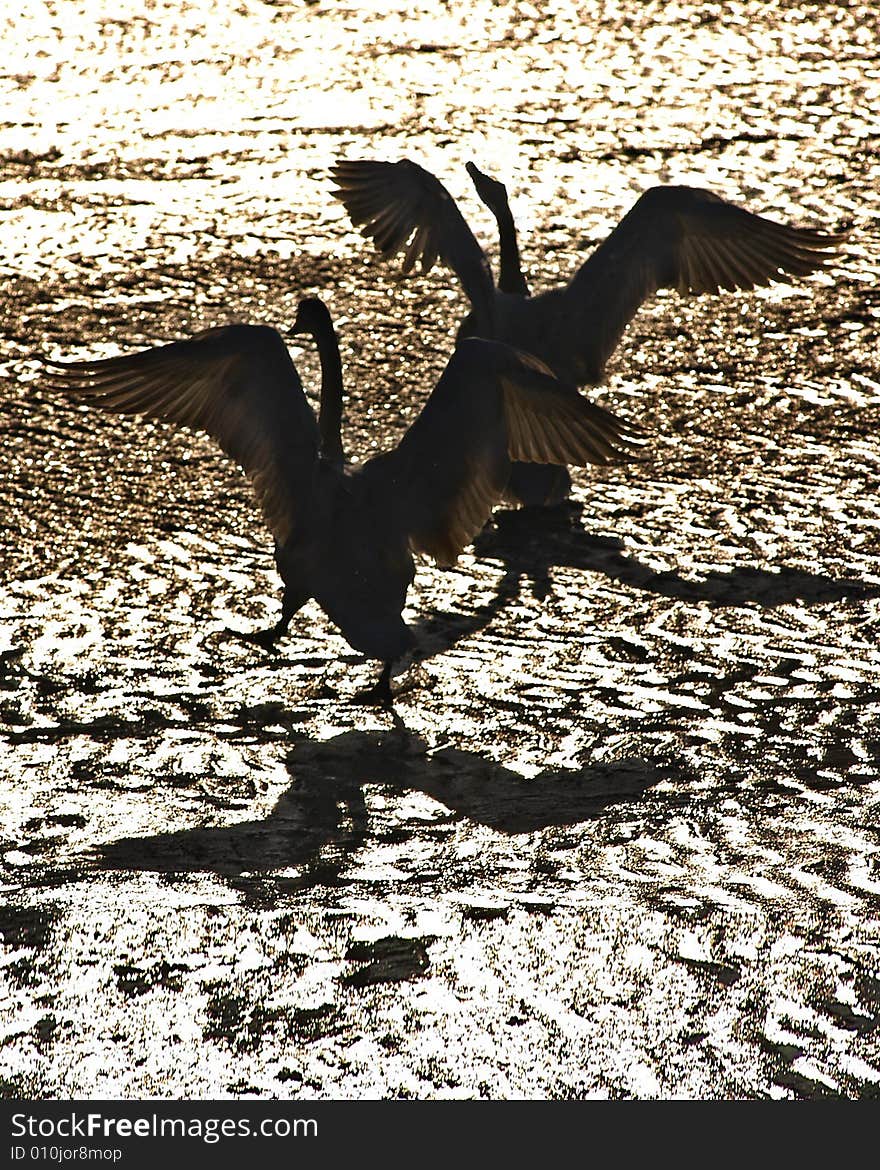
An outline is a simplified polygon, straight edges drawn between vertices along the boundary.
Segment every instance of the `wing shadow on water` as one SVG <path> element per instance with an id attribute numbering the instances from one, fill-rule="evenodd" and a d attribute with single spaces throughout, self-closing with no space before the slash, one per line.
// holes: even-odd
<path id="1" fill-rule="evenodd" d="M 619 538 L 589 535 L 579 524 L 583 505 L 570 501 L 554 508 L 499 510 L 472 544 L 476 556 L 501 562 L 505 570 L 492 599 L 470 614 L 436 611 L 419 616 L 410 623 L 420 645 L 415 660 L 422 660 L 448 650 L 460 640 L 485 628 L 499 612 L 518 597 L 525 581 L 530 583 L 533 595 L 542 600 L 552 591 L 551 570 L 557 566 L 599 573 L 630 588 L 665 597 L 720 607 L 755 605 L 771 608 L 791 603 L 818 604 L 880 596 L 880 586 L 851 579 L 841 579 L 782 566 L 775 571 L 746 567 L 710 571 L 702 580 L 689 579 L 672 570 L 659 572 L 638 560 Z"/>
<path id="2" fill-rule="evenodd" d="M 288 889 L 336 882 L 348 858 L 371 840 L 381 842 L 448 831 L 450 822 L 465 818 L 511 835 L 584 822 L 621 803 L 636 799 L 672 772 L 672 768 L 635 757 L 574 770 L 549 770 L 529 779 L 474 753 L 450 748 L 430 751 L 399 722 L 391 732 L 348 731 L 328 741 L 301 740 L 294 748 L 287 763 L 293 782 L 266 818 L 218 828 L 199 828 L 141 838 L 121 839 L 100 848 L 99 864 L 104 868 L 170 873 L 204 871 L 230 876 L 260 874 L 295 866 L 307 866 L 303 876 L 283 880 Z M 389 834 L 371 826 L 363 786 L 380 785 L 386 790 L 425 792 L 450 811 L 436 820 L 413 819 L 411 831 L 396 823 Z"/>
<path id="3" fill-rule="evenodd" d="M 549 572 L 554 566 L 594 571 L 630 587 L 663 596 L 689 601 L 704 601 L 715 606 L 739 606 L 755 604 L 770 608 L 798 601 L 813 605 L 849 598 L 866 598 L 880 595 L 880 586 L 781 566 L 775 571 L 738 566 L 729 570 L 713 570 L 701 580 L 688 579 L 673 571 L 658 572 L 639 561 L 619 538 L 591 536 L 579 525 L 582 506 L 569 501 L 557 508 L 496 511 L 493 525 L 487 526 L 473 544 L 477 555 L 502 561 L 508 575 L 531 579 L 537 596 L 543 596 L 551 587 Z"/>

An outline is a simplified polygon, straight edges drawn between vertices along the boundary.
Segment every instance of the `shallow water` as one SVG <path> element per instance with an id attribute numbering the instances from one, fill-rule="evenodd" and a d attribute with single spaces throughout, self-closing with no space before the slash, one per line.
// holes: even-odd
<path id="1" fill-rule="evenodd" d="M 878 411 L 879 18 L 869 5 L 725 5 L 553 4 L 384 6 L 262 3 L 128 6 L 34 3 L 5 25 L 0 191 L 4 230 L 0 404 L 5 456 L 0 484 L 0 741 L 3 745 L 2 1082 L 4 1094 L 38 1097 L 875 1097 L 880 1080 L 880 959 Z M 443 270 L 405 279 L 374 255 L 330 195 L 329 167 L 339 156 L 418 159 L 446 182 L 482 241 L 495 237 L 463 169 L 469 157 L 507 181 L 531 281 L 538 290 L 564 277 L 652 182 L 694 182 L 777 218 L 853 232 L 831 273 L 753 293 L 687 300 L 662 292 L 632 321 L 597 398 L 656 429 L 655 457 L 645 465 L 577 473 L 573 504 L 541 517 L 503 510 L 451 571 L 420 564 L 406 613 L 421 645 L 391 715 L 349 701 L 376 673 L 310 604 L 272 657 L 230 635 L 275 620 L 281 599 L 269 541 L 243 478 L 204 438 L 72 408 L 40 385 L 34 351 L 62 357 L 108 354 L 235 319 L 290 326 L 300 296 L 320 292 L 338 320 L 348 383 L 346 445 L 360 457 L 394 442 L 444 367 L 465 300 Z M 290 346 L 306 380 L 316 386 L 313 353 Z"/>

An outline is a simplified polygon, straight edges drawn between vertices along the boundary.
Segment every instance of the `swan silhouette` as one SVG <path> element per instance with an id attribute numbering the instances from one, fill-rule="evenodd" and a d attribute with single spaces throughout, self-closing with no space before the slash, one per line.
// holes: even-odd
<path id="1" fill-rule="evenodd" d="M 313 597 L 355 650 L 384 663 L 377 684 L 360 699 L 391 704 L 391 666 L 411 649 L 414 638 L 401 615 L 415 570 L 413 552 L 425 553 L 448 566 L 481 529 L 507 486 L 511 458 L 583 465 L 637 457 L 646 432 L 589 401 L 530 356 L 490 339 L 462 339 L 419 415 L 395 448 L 354 466 L 346 466 L 341 436 L 343 377 L 336 332 L 328 308 L 316 297 L 300 301 L 293 334 L 310 334 L 317 344 L 322 368 L 319 415 L 315 417 L 282 336 L 271 326 L 242 324 L 213 328 L 188 339 L 109 359 L 63 363 L 43 358 L 49 386 L 94 407 L 176 423 L 209 434 L 248 474 L 275 543 L 275 561 L 284 585 L 281 617 L 274 626 L 249 636 L 269 648 L 304 604 Z"/>
<path id="2" fill-rule="evenodd" d="M 530 290 L 522 268 L 515 223 L 509 204 L 506 186 L 502 182 L 487 175 L 471 161 L 466 164 L 466 169 L 481 200 L 493 214 L 498 228 L 499 240 L 499 273 L 497 288 L 499 292 L 529 297 Z"/>
<path id="3" fill-rule="evenodd" d="M 717 294 L 723 290 L 748 289 L 819 270 L 833 258 L 835 248 L 847 236 L 773 222 L 700 187 L 666 185 L 649 188 L 565 284 L 531 296 L 520 266 L 515 226 L 503 184 L 484 175 L 472 162 L 466 167 L 481 199 L 492 211 L 499 226 L 501 271 L 497 288 L 486 256 L 448 190 L 435 176 L 407 158 L 396 162 L 342 159 L 331 168 L 336 194 L 355 223 L 386 257 L 403 251 L 403 272 L 410 272 L 418 260 L 426 273 L 439 259 L 454 271 L 472 307 L 458 330 L 458 338 L 477 335 L 505 341 L 540 358 L 563 380 L 580 387 L 601 382 L 607 362 L 640 305 L 660 288 L 671 287 L 683 294 Z M 515 467 L 510 492 L 524 503 L 552 503 L 565 496 L 571 483 L 565 468 Z"/>

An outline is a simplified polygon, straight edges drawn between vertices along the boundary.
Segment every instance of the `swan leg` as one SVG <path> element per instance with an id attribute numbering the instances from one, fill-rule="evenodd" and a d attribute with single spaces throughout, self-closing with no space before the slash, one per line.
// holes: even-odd
<path id="1" fill-rule="evenodd" d="M 390 684 L 391 671 L 394 660 L 390 660 L 385 663 L 378 679 L 374 686 L 364 691 L 359 692 L 354 696 L 354 701 L 363 704 L 381 706 L 391 708 L 393 704 L 393 697 Z"/>
<path id="2" fill-rule="evenodd" d="M 517 462 L 513 462 L 505 495 L 524 506 L 539 507 L 550 507 L 562 502 L 567 496 L 571 486 L 570 474 L 565 466 Z"/>
<path id="3" fill-rule="evenodd" d="M 282 612 L 278 622 L 267 628 L 242 635 L 246 641 L 253 642 L 265 649 L 270 650 L 281 636 L 285 633 L 293 617 L 304 604 L 308 598 L 294 592 L 289 586 L 285 586 L 282 601 Z"/>

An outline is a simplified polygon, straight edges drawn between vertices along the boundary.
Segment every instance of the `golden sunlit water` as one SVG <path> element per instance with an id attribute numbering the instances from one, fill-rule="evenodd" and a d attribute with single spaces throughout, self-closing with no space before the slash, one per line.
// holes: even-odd
<path id="1" fill-rule="evenodd" d="M 880 729 L 878 146 L 880 139 L 880 17 L 870 4 L 387 3 L 30 2 L 2 17 L 0 385 L 0 764 L 3 776 L 0 923 L 0 1093 L 33 1098 L 871 1098 L 880 1090 Z M 639 310 L 592 396 L 655 432 L 647 463 L 575 472 L 572 503 L 543 515 L 502 509 L 451 571 L 420 561 L 405 613 L 420 646 L 389 713 L 350 702 L 377 672 L 310 602 L 272 656 L 234 636 L 276 620 L 282 597 L 269 538 L 243 475 L 203 436 L 74 407 L 41 383 L 38 358 L 103 357 L 232 321 L 269 322 L 283 333 L 313 399 L 320 370 L 311 345 L 289 335 L 300 297 L 320 294 L 336 318 L 347 379 L 345 445 L 359 459 L 394 444 L 446 366 L 467 301 L 445 267 L 404 277 L 362 237 L 330 190 L 337 159 L 413 159 L 444 181 L 497 268 L 497 228 L 464 171 L 469 159 L 506 182 L 532 288 L 560 284 L 653 183 L 701 185 L 773 219 L 852 234 L 829 271 L 753 292 L 685 299 L 664 290 Z"/>

